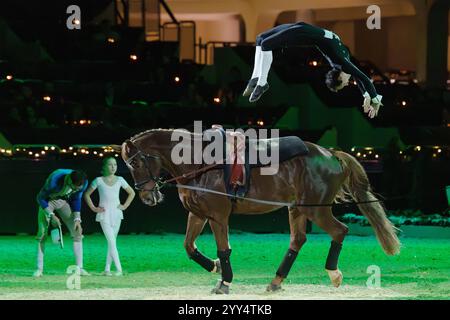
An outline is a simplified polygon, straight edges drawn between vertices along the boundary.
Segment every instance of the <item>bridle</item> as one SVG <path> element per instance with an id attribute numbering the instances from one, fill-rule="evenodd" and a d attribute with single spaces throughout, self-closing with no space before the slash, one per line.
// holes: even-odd
<path id="1" fill-rule="evenodd" d="M 216 168 L 222 164 L 214 164 L 206 166 L 200 169 L 194 170 L 190 172 L 174 177 L 170 179 L 164 180 L 159 177 L 154 176 L 151 170 L 149 163 L 150 159 L 161 161 L 161 157 L 156 155 L 151 155 L 146 153 L 141 150 L 130 140 L 129 141 L 137 151 L 135 154 L 128 158 L 125 162 L 129 167 L 135 170 L 131 163 L 134 158 L 138 157 L 143 163 L 146 170 L 149 174 L 149 177 L 139 182 L 135 182 L 134 188 L 138 191 L 144 191 L 153 192 L 158 191 L 164 187 L 167 184 L 171 182 L 183 180 L 189 180 L 197 176 L 202 173 L 210 170 Z M 154 182 L 153 188 L 149 189 L 145 189 L 144 186 L 149 182 Z"/>
<path id="2" fill-rule="evenodd" d="M 142 181 L 136 182 L 134 186 L 136 190 L 141 191 L 152 191 L 150 192 L 159 191 L 164 184 L 164 183 L 160 177 L 156 177 L 152 172 L 149 164 L 150 158 L 157 161 L 161 161 L 160 157 L 156 155 L 152 155 L 145 153 L 137 147 L 134 143 L 130 141 L 130 142 L 137 150 L 137 152 L 125 161 L 128 166 L 134 170 L 135 170 L 131 163 L 134 158 L 138 157 L 143 163 L 146 170 L 150 176 Z M 154 186 L 150 189 L 145 189 L 145 185 L 149 182 L 154 182 Z"/>

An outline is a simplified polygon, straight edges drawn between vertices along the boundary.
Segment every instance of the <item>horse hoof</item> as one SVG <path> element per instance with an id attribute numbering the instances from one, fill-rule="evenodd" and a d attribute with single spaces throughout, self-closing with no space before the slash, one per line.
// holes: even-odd
<path id="1" fill-rule="evenodd" d="M 269 293 L 276 292 L 283 290 L 282 289 L 282 288 L 280 284 L 274 284 L 270 283 L 266 288 L 266 292 L 271 292 Z"/>
<path id="2" fill-rule="evenodd" d="M 216 286 L 211 292 L 213 294 L 229 294 L 229 285 L 225 285 L 222 280 L 219 280 Z"/>
<path id="3" fill-rule="evenodd" d="M 342 284 L 343 276 L 342 272 L 338 269 L 336 270 L 326 270 L 333 285 L 333 286 L 337 288 L 338 287 Z"/>

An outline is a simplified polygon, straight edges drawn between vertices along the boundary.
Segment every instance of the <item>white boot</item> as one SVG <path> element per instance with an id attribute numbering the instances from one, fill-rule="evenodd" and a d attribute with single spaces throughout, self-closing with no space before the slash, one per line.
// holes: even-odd
<path id="1" fill-rule="evenodd" d="M 43 275 L 43 271 L 42 269 L 38 269 L 33 273 L 33 277 L 38 278 L 38 277 L 42 277 Z"/>

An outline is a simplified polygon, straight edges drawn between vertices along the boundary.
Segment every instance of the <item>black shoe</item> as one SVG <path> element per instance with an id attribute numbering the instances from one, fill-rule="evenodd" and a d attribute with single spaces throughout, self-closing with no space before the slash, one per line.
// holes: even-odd
<path id="1" fill-rule="evenodd" d="M 260 99 L 264 92 L 266 92 L 269 88 L 269 84 L 267 83 L 263 86 L 257 85 L 250 97 L 249 101 L 251 102 L 255 102 Z"/>
<path id="2" fill-rule="evenodd" d="M 250 80 L 249 81 L 246 88 L 243 93 L 243 97 L 250 96 L 253 91 L 255 88 L 257 84 L 258 78 L 254 78 Z"/>

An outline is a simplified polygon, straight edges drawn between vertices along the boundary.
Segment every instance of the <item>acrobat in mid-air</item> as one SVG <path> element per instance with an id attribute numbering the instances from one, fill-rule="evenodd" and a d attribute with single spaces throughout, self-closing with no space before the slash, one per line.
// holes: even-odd
<path id="1" fill-rule="evenodd" d="M 364 97 L 363 109 L 371 119 L 377 116 L 381 103 L 382 96 L 377 93 L 375 88 L 370 79 L 350 61 L 350 56 L 349 52 L 338 36 L 334 33 L 328 30 L 313 26 L 303 22 L 280 25 L 258 35 L 256 39 L 256 47 L 254 67 L 253 73 L 242 96 L 250 96 L 249 101 L 254 102 L 258 100 L 269 88 L 267 81 L 268 74 L 273 60 L 272 51 L 279 48 L 286 48 L 296 46 L 316 46 L 328 61 L 332 68 L 327 74 L 325 82 L 328 88 L 332 91 L 336 92 L 348 85 L 350 77 L 353 77 Z"/>

